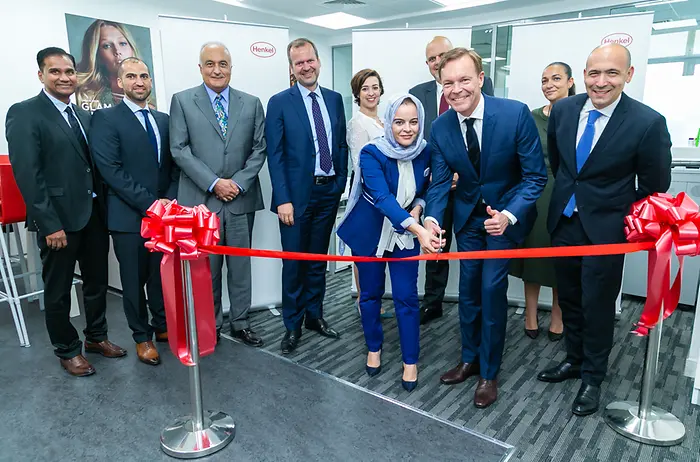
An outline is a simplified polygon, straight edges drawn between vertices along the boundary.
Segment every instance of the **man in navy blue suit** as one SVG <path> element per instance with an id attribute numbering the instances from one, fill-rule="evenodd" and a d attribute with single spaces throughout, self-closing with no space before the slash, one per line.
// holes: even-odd
<path id="1" fill-rule="evenodd" d="M 150 365 L 160 364 L 159 354 L 152 341 L 154 333 L 157 341 L 168 341 L 160 274 L 161 252 L 148 252 L 144 246 L 145 240 L 140 234 L 141 221 L 147 209 L 158 199 L 165 205 L 177 196 L 179 170 L 172 159 L 169 146 L 169 115 L 148 108 L 148 102 L 152 89 L 152 81 L 148 67 L 140 59 L 131 57 L 121 62 L 118 73 L 118 84 L 126 95 L 120 105 L 96 111 L 91 120 L 90 144 L 96 165 L 109 188 L 107 196 L 107 222 L 119 264 L 125 314 L 134 339 L 139 360 Z M 150 309 L 152 319 L 149 325 L 148 313 Z M 144 291 L 144 285 L 147 289 L 147 299 Z"/>
<path id="2" fill-rule="evenodd" d="M 444 53 L 438 70 L 444 93 L 451 108 L 433 123 L 431 135 L 432 155 L 432 182 L 427 194 L 426 223 L 436 235 L 443 233 L 438 224 L 444 219 L 454 173 L 459 176 L 454 195 L 454 231 L 459 251 L 501 250 L 514 248 L 531 230 L 536 214 L 535 203 L 544 189 L 547 179 L 542 149 L 534 121 L 527 106 L 517 101 L 490 97 L 482 94 L 484 75 L 480 56 L 472 50 L 456 48 Z M 462 340 L 461 360 L 457 366 L 441 376 L 441 383 L 449 385 L 461 383 L 471 376 L 479 376 L 473 404 L 480 408 L 489 407 L 497 398 L 497 377 L 504 347 L 507 316 L 508 259 L 462 260 L 460 266 L 459 309 Z"/>
<path id="3" fill-rule="evenodd" d="M 282 247 L 286 251 L 326 254 L 335 221 L 340 199 L 346 185 L 348 152 L 346 140 L 346 123 L 341 94 L 317 85 L 321 65 L 316 47 L 309 39 L 299 38 L 288 44 L 287 51 L 290 68 L 297 81 L 292 87 L 273 96 L 268 103 L 265 131 L 268 150 L 268 164 L 272 186 L 272 199 L 271 210 L 279 216 Z M 281 343 L 282 353 L 287 354 L 295 350 L 301 336 L 301 324 L 329 338 L 339 338 L 339 334 L 329 326 L 323 318 L 323 303 L 326 285 L 325 276 L 326 263 L 285 260 L 283 264 L 282 286 L 283 294 L 283 314 L 286 332 Z"/>
<path id="4" fill-rule="evenodd" d="M 624 85 L 631 81 L 634 73 L 629 50 L 622 45 L 612 44 L 596 48 L 588 58 L 584 75 L 587 93 L 566 98 L 554 106 L 550 114 L 548 129 L 549 158 L 555 180 L 548 216 L 548 226 L 553 246 L 567 246 L 616 243 L 625 242 L 624 219 L 634 202 L 656 192 L 666 192 L 671 183 L 671 141 L 664 117 L 647 106 L 623 94 Z M 539 373 L 538 380 L 557 383 L 570 379 L 583 381 L 572 406 L 572 412 L 582 417 L 598 411 L 601 384 L 607 372 L 608 360 L 613 344 L 615 303 L 621 288 L 624 255 L 555 258 L 559 299 L 563 315 L 567 356 L 563 363 Z"/>

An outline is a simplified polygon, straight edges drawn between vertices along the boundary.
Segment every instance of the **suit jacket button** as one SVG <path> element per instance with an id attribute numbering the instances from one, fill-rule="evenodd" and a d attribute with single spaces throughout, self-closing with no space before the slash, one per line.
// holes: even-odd
<path id="1" fill-rule="evenodd" d="M 91 169 L 89 168 L 87 168 L 86 172 L 89 173 L 91 172 Z"/>
<path id="2" fill-rule="evenodd" d="M 579 185 L 579 182 L 577 181 L 575 181 L 575 185 Z"/>
<path id="3" fill-rule="evenodd" d="M 87 194 L 92 194 L 92 191 L 90 190 L 86 191 L 89 193 Z"/>

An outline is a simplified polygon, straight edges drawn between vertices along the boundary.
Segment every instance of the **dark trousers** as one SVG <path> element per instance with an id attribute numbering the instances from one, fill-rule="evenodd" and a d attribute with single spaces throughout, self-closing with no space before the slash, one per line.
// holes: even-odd
<path id="1" fill-rule="evenodd" d="M 86 226 L 80 231 L 67 233 L 67 246 L 59 250 L 52 250 L 47 246 L 45 237 L 38 235 L 38 243 L 42 264 L 42 277 L 44 284 L 45 321 L 54 352 L 59 358 L 70 359 L 82 353 L 82 343 L 78 333 L 70 321 L 71 291 L 76 262 L 78 262 L 83 282 L 82 286 L 86 324 L 84 334 L 87 341 L 100 342 L 107 339 L 106 298 L 108 283 L 108 267 L 109 235 L 97 209 L 97 202 L 93 201 L 93 212 Z"/>
<path id="2" fill-rule="evenodd" d="M 282 274 L 282 297 L 284 325 L 289 330 L 299 329 L 304 318 L 318 319 L 323 317 L 323 302 L 326 286 L 326 262 L 284 260 Z M 293 226 L 286 226 L 280 222 L 281 241 L 283 250 L 287 251 L 320 254 L 327 254 L 331 233 L 333 229 L 339 204 L 339 194 L 333 194 L 334 182 L 313 186 L 310 200 L 303 214 L 295 218 Z"/>
<path id="3" fill-rule="evenodd" d="M 416 364 L 419 356 L 419 305 L 417 289 L 418 267 L 418 261 L 408 261 L 406 262 L 388 262 L 392 288 L 392 294 L 397 320 L 403 362 L 407 364 Z M 385 290 L 385 262 L 374 262 L 370 263 L 357 263 L 358 272 L 360 281 L 360 303 L 361 317 L 366 343 L 370 352 L 377 352 L 382 348 L 383 340 L 383 332 L 380 313 L 382 300 Z M 414 249 L 396 249 L 392 252 L 386 252 L 384 256 L 390 258 L 398 258 L 414 256 L 420 254 L 420 245 L 416 239 Z"/>
<path id="4" fill-rule="evenodd" d="M 154 332 L 161 333 L 167 331 L 160 273 L 160 264 L 163 254 L 159 252 L 150 252 L 143 246 L 146 241 L 139 233 L 131 233 L 111 232 L 116 257 L 119 263 L 123 300 L 123 308 L 135 342 L 140 343 L 152 340 Z M 152 320 L 149 325 L 148 313 L 150 309 Z"/>
<path id="5" fill-rule="evenodd" d="M 449 261 L 445 260 L 426 260 L 423 307 L 430 310 L 441 310 L 449 277 Z M 443 252 L 449 252 L 452 241 L 453 229 L 454 191 L 450 191 L 448 201 L 441 226 L 445 231 L 444 237 L 446 242 Z"/>
<path id="6" fill-rule="evenodd" d="M 582 381 L 590 385 L 600 386 L 607 371 L 608 359 L 613 343 L 615 312 L 615 303 L 621 288 L 624 255 L 611 255 L 611 256 L 555 258 L 555 264 L 559 302 L 562 312 L 567 352 L 567 361 L 582 366 Z M 562 216 L 552 235 L 552 246 L 592 245 L 585 232 L 577 213 L 570 218 Z"/>
<path id="7" fill-rule="evenodd" d="M 489 380 L 495 379 L 500 368 L 505 342 L 508 303 L 507 296 L 509 259 L 491 259 L 487 260 L 460 260 L 459 309 L 462 342 L 462 362 L 473 363 L 478 359 L 482 378 Z M 517 245 L 505 236 L 491 236 L 485 231 L 484 222 L 488 217 L 484 210 L 475 211 L 463 228 L 455 234 L 459 251 L 498 250 L 512 249 Z"/>

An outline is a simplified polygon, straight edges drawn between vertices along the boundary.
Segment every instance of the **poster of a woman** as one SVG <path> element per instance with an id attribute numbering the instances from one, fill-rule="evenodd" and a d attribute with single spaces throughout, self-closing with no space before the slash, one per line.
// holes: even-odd
<path id="1" fill-rule="evenodd" d="M 150 29 L 107 20 L 90 18 L 66 14 L 66 20 L 70 50 L 77 60 L 78 86 L 76 93 L 76 103 L 85 110 L 92 111 L 119 104 L 123 98 L 123 91 L 118 85 L 117 81 L 119 64 L 124 58 L 137 57 L 143 60 L 153 72 L 150 36 Z M 148 105 L 155 109 L 155 85 Z"/>

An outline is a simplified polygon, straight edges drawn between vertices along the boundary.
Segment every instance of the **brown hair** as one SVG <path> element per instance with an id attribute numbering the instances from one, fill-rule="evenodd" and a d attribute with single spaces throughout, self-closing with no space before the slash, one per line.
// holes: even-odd
<path id="1" fill-rule="evenodd" d="M 288 60 L 290 65 L 292 64 L 290 52 L 292 48 L 299 48 L 304 46 L 308 44 L 312 46 L 317 60 L 319 59 L 318 51 L 316 46 L 311 40 L 304 38 L 297 38 L 288 44 L 287 48 L 287 52 Z"/>
<path id="2" fill-rule="evenodd" d="M 371 77 L 376 77 L 378 81 L 380 90 L 380 96 L 384 94 L 384 89 L 381 77 L 379 76 L 378 72 L 372 69 L 364 69 L 357 72 L 353 77 L 350 82 L 351 88 L 355 103 L 359 105 L 360 103 L 360 98 L 359 98 L 362 87 L 367 79 Z"/>
<path id="3" fill-rule="evenodd" d="M 443 69 L 448 62 L 455 61 L 467 55 L 473 62 L 477 72 L 479 75 L 483 70 L 482 58 L 475 50 L 462 47 L 457 48 L 454 48 L 448 51 L 443 54 L 437 71 L 440 78 Z"/>

